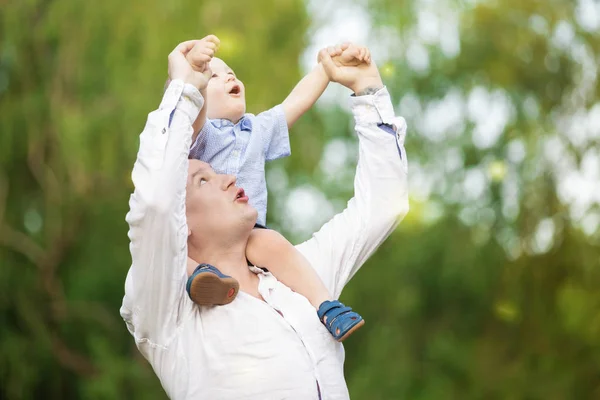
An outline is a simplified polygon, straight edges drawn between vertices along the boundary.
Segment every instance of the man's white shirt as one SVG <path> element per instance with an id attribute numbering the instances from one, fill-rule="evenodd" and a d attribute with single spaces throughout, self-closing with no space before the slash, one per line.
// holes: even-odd
<path id="1" fill-rule="evenodd" d="M 149 114 L 145 128 L 140 136 L 140 147 L 132 175 L 135 189 L 130 198 L 130 210 L 126 217 L 128 223 L 132 264 L 127 276 L 121 314 L 140 351 L 152 366 L 168 396 L 173 399 L 319 399 L 319 392 L 322 399 L 349 399 L 343 371 L 344 349 L 318 320 L 317 313 L 305 297 L 292 291 L 269 273 L 253 268 L 260 278 L 259 291 L 265 302 L 240 291 L 235 300 L 227 306 L 197 307 L 185 292 L 187 256 L 187 229 L 185 213 L 185 191 L 193 122 L 203 104 L 203 99 L 196 88 L 175 79 L 166 91 L 159 109 Z M 406 129 L 404 118 L 395 117 L 388 91 L 384 88 L 373 95 L 350 97 L 359 143 L 359 158 L 354 184 L 355 194 L 344 211 L 334 217 L 308 240 L 296 247 L 313 266 L 334 298 L 338 298 L 343 288 L 367 259 L 389 235 L 408 211 L 407 172 L 406 156 L 403 145 Z M 354 308 L 360 312 L 360 304 L 353 304 Z"/>

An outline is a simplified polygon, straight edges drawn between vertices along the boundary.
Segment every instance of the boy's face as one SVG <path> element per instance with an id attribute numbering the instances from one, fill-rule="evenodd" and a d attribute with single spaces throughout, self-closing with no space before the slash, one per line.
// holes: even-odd
<path id="1" fill-rule="evenodd" d="M 210 67 L 212 71 L 212 77 L 209 81 L 207 88 L 207 117 L 211 119 L 227 119 L 236 124 L 242 118 L 246 110 L 245 99 L 245 89 L 243 83 L 237 79 L 233 71 L 225 62 L 215 56 L 210 63 Z"/>

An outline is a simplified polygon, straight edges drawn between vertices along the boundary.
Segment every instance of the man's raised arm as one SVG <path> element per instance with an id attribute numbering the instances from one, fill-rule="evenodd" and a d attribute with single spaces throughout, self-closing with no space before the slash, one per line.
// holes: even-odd
<path id="1" fill-rule="evenodd" d="M 354 197 L 349 201 L 346 209 L 327 223 L 308 241 L 297 247 L 306 256 L 317 271 L 332 295 L 338 298 L 344 286 L 368 258 L 391 233 L 408 211 L 408 200 L 406 155 L 403 147 L 406 125 L 403 118 L 395 116 L 389 94 L 383 85 L 376 66 L 373 62 L 352 67 L 342 66 L 338 60 L 334 62 L 325 51 L 320 56 L 332 79 L 348 87 L 355 93 L 350 100 L 355 122 L 355 127 L 359 140 L 359 157 L 354 184 Z"/>
<path id="2" fill-rule="evenodd" d="M 169 56 L 169 73 L 171 81 L 165 93 L 159 109 L 149 114 L 145 128 L 140 137 L 140 147 L 132 174 L 134 192 L 130 198 L 130 210 L 126 217 L 129 227 L 130 249 L 132 256 L 132 265 L 128 273 L 121 313 L 137 343 L 148 343 L 154 347 L 166 347 L 175 330 L 178 314 L 183 311 L 184 301 L 187 252 L 187 228 L 185 212 L 185 197 L 188 163 L 188 156 L 192 134 L 192 126 L 204 102 L 198 89 L 206 86 L 211 73 L 194 72 L 184 57 L 197 41 L 181 43 Z"/>

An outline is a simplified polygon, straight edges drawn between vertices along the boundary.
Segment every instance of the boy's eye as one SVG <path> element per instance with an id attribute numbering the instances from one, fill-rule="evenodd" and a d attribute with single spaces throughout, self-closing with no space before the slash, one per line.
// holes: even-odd
<path id="1" fill-rule="evenodd" d="M 212 76 L 212 78 L 214 78 L 218 76 L 216 73 L 213 73 Z"/>

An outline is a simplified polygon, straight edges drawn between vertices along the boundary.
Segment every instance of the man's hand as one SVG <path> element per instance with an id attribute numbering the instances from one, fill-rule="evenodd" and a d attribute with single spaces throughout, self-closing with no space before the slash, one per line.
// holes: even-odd
<path id="1" fill-rule="evenodd" d="M 371 59 L 370 53 L 367 48 L 348 43 L 337 46 L 323 49 L 319 52 L 318 61 L 321 62 L 325 70 L 331 81 L 337 82 L 347 87 L 357 94 L 360 94 L 367 89 L 374 88 L 378 89 L 384 86 L 376 65 Z"/>
<path id="2" fill-rule="evenodd" d="M 200 40 L 192 40 L 181 43 L 169 54 L 168 63 L 169 78 L 172 80 L 177 79 L 181 79 L 186 83 L 190 83 L 200 90 L 205 89 L 212 74 L 208 65 L 218 47 L 219 40 L 215 35 L 210 35 Z M 200 68 L 197 71 L 190 63 L 191 61 L 195 67 Z M 186 59 L 189 54 L 190 56 L 190 62 Z M 197 45 L 198 50 L 193 50 Z"/>

